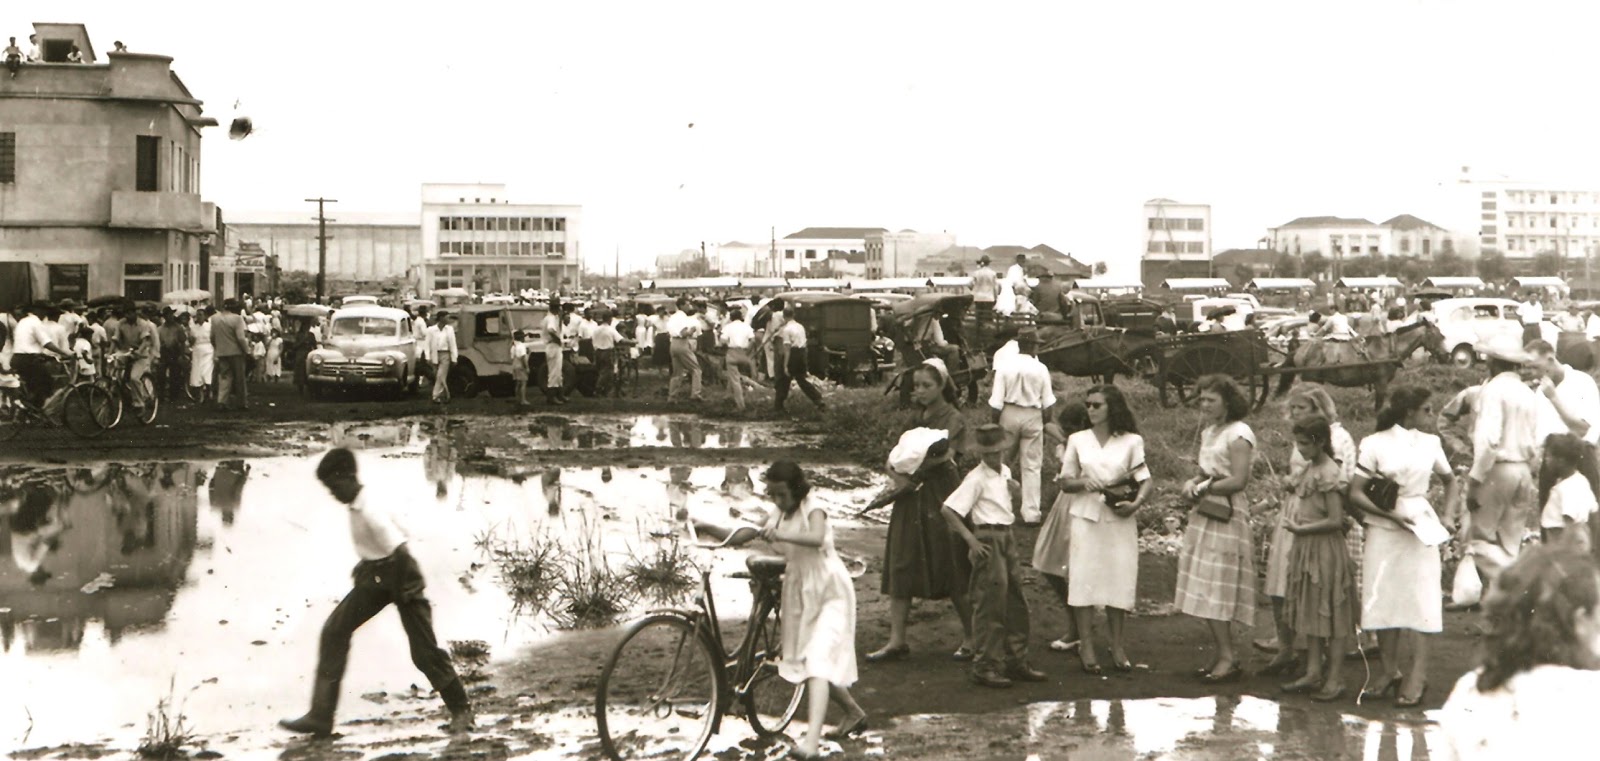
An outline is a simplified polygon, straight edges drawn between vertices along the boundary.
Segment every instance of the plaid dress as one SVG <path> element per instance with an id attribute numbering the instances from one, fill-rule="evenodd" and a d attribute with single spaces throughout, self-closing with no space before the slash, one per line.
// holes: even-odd
<path id="1" fill-rule="evenodd" d="M 1254 623 L 1256 574 L 1246 501 L 1242 492 L 1229 497 L 1234 509 L 1231 519 L 1225 523 L 1191 512 L 1178 562 L 1178 576 L 1175 596 L 1179 612 L 1209 620 L 1232 621 L 1248 627 Z M 1203 430 L 1198 459 L 1202 472 L 1219 479 L 1232 475 L 1227 449 L 1232 442 L 1242 439 L 1255 448 L 1256 440 L 1252 430 L 1241 420 L 1217 426 L 1209 426 Z"/>

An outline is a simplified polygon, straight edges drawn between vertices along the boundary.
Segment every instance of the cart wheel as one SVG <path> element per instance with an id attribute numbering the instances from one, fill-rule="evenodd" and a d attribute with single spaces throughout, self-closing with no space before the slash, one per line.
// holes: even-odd
<path id="1" fill-rule="evenodd" d="M 1251 376 L 1251 380 L 1255 398 L 1254 408 L 1257 410 L 1264 408 L 1271 394 L 1271 375 L 1263 373 L 1258 375 Z"/>
<path id="2" fill-rule="evenodd" d="M 1197 397 L 1197 382 L 1206 375 L 1218 374 L 1227 375 L 1248 385 L 1251 398 L 1256 394 L 1255 370 L 1224 347 L 1200 345 L 1187 348 L 1171 358 L 1166 362 L 1162 372 L 1161 393 L 1163 406 L 1173 406 L 1168 395 L 1168 386 L 1172 388 L 1177 400 L 1187 405 L 1193 403 Z"/>

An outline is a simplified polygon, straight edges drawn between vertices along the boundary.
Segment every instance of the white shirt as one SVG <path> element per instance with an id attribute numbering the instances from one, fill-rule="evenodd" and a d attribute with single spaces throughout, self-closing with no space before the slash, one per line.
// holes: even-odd
<path id="1" fill-rule="evenodd" d="M 87 324 L 87 320 L 78 314 L 71 312 L 62 312 L 57 321 L 64 329 L 68 337 L 75 338 L 80 329 Z"/>
<path id="2" fill-rule="evenodd" d="M 13 331 L 13 353 L 18 354 L 42 354 L 46 352 L 44 345 L 50 341 L 50 332 L 39 317 L 30 314 L 19 321 Z"/>
<path id="3" fill-rule="evenodd" d="M 1534 325 L 1543 320 L 1543 309 L 1540 304 L 1532 302 L 1526 302 L 1518 305 L 1518 310 L 1521 320 L 1524 325 Z"/>
<path id="4" fill-rule="evenodd" d="M 1335 313 L 1324 317 L 1323 327 L 1319 332 L 1322 337 L 1335 340 L 1352 340 L 1355 334 L 1348 317 L 1342 313 Z"/>
<path id="5" fill-rule="evenodd" d="M 1593 745 L 1593 705 L 1600 700 L 1600 671 L 1574 669 L 1563 666 L 1541 665 L 1515 675 L 1498 689 L 1485 692 L 1477 690 L 1478 670 L 1462 675 L 1437 717 L 1443 740 L 1439 748 L 1429 748 L 1440 761 L 1504 761 L 1508 759 L 1560 759 L 1585 757 L 1581 749 Z"/>
<path id="6" fill-rule="evenodd" d="M 1477 414 L 1473 432 L 1474 458 L 1469 477 L 1480 483 L 1487 479 L 1489 471 L 1497 461 L 1532 463 L 1535 459 L 1540 442 L 1537 438 L 1539 395 L 1527 386 L 1516 372 L 1504 372 L 1485 383 L 1479 395 Z"/>
<path id="7" fill-rule="evenodd" d="M 780 328 L 777 337 L 790 349 L 804 349 L 807 345 L 807 334 L 803 324 L 797 320 L 789 320 Z"/>
<path id="8" fill-rule="evenodd" d="M 434 326 L 429 338 L 430 354 L 436 361 L 442 360 L 447 353 L 452 362 L 458 359 L 456 332 L 452 325 Z"/>
<path id="9" fill-rule="evenodd" d="M 1014 263 L 1007 269 L 1007 273 L 1005 277 L 1005 282 L 1009 284 L 1014 289 L 1018 286 L 1026 285 L 1026 274 L 1023 267 L 1019 264 Z"/>
<path id="10" fill-rule="evenodd" d="M 667 321 L 667 331 L 670 337 L 675 340 L 680 339 L 692 340 L 700 334 L 702 325 L 699 319 L 682 311 L 678 311 L 672 314 Z"/>
<path id="11" fill-rule="evenodd" d="M 1600 338 L 1600 315 L 1591 314 L 1587 319 L 1585 326 L 1586 337 L 1592 341 Z"/>
<path id="12" fill-rule="evenodd" d="M 618 341 L 622 340 L 622 336 L 611 323 L 595 326 L 591 339 L 595 350 L 610 350 L 614 349 Z"/>
<path id="13" fill-rule="evenodd" d="M 577 334 L 580 339 L 592 339 L 598 326 L 597 324 L 587 319 L 580 321 L 577 327 Z"/>
<path id="14" fill-rule="evenodd" d="M 363 560 L 378 560 L 388 557 L 405 541 L 405 534 L 392 516 L 380 508 L 374 508 L 366 502 L 367 488 L 363 488 L 352 503 L 348 505 L 352 541 L 357 554 Z"/>
<path id="15" fill-rule="evenodd" d="M 748 350 L 754 342 L 754 331 L 745 321 L 737 320 L 724 324 L 720 331 L 720 339 L 729 349 Z"/>
<path id="16" fill-rule="evenodd" d="M 1373 433 L 1360 442 L 1357 465 L 1368 474 L 1380 475 L 1395 482 L 1398 487 L 1396 513 L 1416 523 L 1437 523 L 1437 515 L 1426 499 L 1432 475 L 1446 476 L 1452 472 L 1438 436 L 1408 429 L 1397 425 L 1386 430 Z M 1367 524 L 1372 528 L 1405 531 L 1410 529 L 1386 520 L 1373 520 Z"/>
<path id="17" fill-rule="evenodd" d="M 1583 440 L 1590 443 L 1600 443 L 1600 389 L 1592 376 L 1563 365 L 1563 380 L 1555 386 L 1555 393 L 1569 413 L 1573 414 L 1589 425 Z M 1569 426 L 1561 417 L 1554 404 L 1541 393 L 1539 397 L 1539 412 L 1536 440 L 1541 443 L 1551 434 L 1571 432 Z"/>
<path id="18" fill-rule="evenodd" d="M 1561 332 L 1580 332 L 1584 331 L 1584 320 L 1582 315 L 1570 312 L 1564 312 L 1557 315 L 1553 318 L 1553 322 Z"/>
<path id="19" fill-rule="evenodd" d="M 1540 525 L 1544 528 L 1563 528 L 1566 524 L 1564 519 L 1569 519 L 1578 524 L 1585 524 L 1591 514 L 1600 509 L 1588 480 L 1580 473 L 1574 473 L 1556 484 L 1552 487 L 1542 511 Z"/>
<path id="20" fill-rule="evenodd" d="M 524 362 L 530 353 L 527 344 L 523 341 L 513 341 L 510 350 L 510 356 L 513 363 Z"/>
<path id="21" fill-rule="evenodd" d="M 417 346 L 420 353 L 421 357 L 431 363 L 436 361 L 432 346 L 432 338 L 436 329 L 434 325 L 423 325 L 417 338 Z"/>
<path id="22" fill-rule="evenodd" d="M 547 352 L 553 347 L 559 348 L 562 339 L 563 327 L 558 313 L 548 313 L 540 325 Z"/>
<path id="23" fill-rule="evenodd" d="M 1014 522 L 1009 485 L 1011 479 L 1008 467 L 1002 464 L 998 473 L 981 463 L 967 474 L 961 483 L 944 502 L 944 506 L 963 517 L 969 517 L 974 524 L 981 526 L 1009 526 Z"/>
<path id="24" fill-rule="evenodd" d="M 989 404 L 994 409 L 999 410 L 1008 404 L 1044 410 L 1056 404 L 1048 369 L 1035 357 L 1020 353 L 1003 364 L 997 364 Z"/>

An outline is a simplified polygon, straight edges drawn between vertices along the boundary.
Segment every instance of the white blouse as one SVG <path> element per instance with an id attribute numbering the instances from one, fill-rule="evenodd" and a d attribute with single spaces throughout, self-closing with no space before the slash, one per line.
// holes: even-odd
<path id="1" fill-rule="evenodd" d="M 1140 435 L 1128 433 L 1113 435 L 1102 445 L 1092 429 L 1077 432 L 1069 436 L 1063 453 L 1060 471 L 1067 478 L 1087 477 L 1108 485 L 1124 482 L 1130 478 L 1141 482 L 1151 479 L 1151 474 L 1146 464 L 1143 440 Z M 1098 523 L 1107 513 L 1108 508 L 1102 495 L 1097 492 L 1079 492 L 1070 494 L 1069 515 Z"/>
<path id="2" fill-rule="evenodd" d="M 1593 706 L 1600 701 L 1600 672 L 1545 664 L 1515 675 L 1498 689 L 1482 693 L 1477 689 L 1478 670 L 1463 675 L 1437 716 L 1445 740 L 1436 757 L 1447 761 L 1483 761 L 1530 758 L 1580 758 L 1593 751 Z"/>
<path id="3" fill-rule="evenodd" d="M 1438 436 L 1407 429 L 1397 425 L 1387 430 L 1374 433 L 1361 441 L 1357 462 L 1366 477 L 1381 476 L 1395 481 L 1399 488 L 1396 513 L 1414 521 L 1438 518 L 1426 499 L 1431 475 L 1447 476 L 1453 473 Z M 1373 520 L 1368 526 L 1396 530 L 1407 530 L 1402 526 L 1386 520 Z"/>

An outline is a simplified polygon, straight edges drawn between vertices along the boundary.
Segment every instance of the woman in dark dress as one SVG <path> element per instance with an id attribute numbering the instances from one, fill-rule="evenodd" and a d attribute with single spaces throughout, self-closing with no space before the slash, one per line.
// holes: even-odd
<path id="1" fill-rule="evenodd" d="M 881 593 L 890 597 L 890 639 L 882 648 L 865 656 L 870 663 L 902 658 L 910 654 L 905 635 L 912 599 L 938 600 L 951 598 L 963 628 L 962 644 L 952 657 L 961 662 L 973 658 L 973 634 L 966 586 L 971 572 L 964 552 L 960 552 L 940 513 L 944 501 L 962 481 L 954 459 L 966 449 L 967 424 L 954 404 L 957 392 L 941 360 L 929 359 L 912 372 L 912 400 L 916 413 L 910 428 L 927 428 L 947 431 L 948 448 L 942 452 L 930 451 L 910 480 L 918 487 L 896 498 L 892 510 L 885 551 Z"/>

